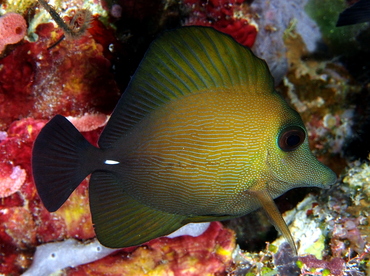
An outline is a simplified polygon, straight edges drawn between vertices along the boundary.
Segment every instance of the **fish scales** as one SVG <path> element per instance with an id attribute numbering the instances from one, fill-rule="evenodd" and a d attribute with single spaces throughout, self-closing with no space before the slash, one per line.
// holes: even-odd
<path id="1" fill-rule="evenodd" d="M 218 202 L 230 200 L 230 204 L 224 204 L 220 213 L 228 213 L 227 208 L 234 209 L 233 204 L 235 194 L 245 190 L 246 186 L 239 183 L 238 179 L 243 171 L 247 174 L 253 162 L 263 162 L 263 158 L 258 158 L 262 153 L 256 150 L 266 143 L 263 135 L 265 124 L 261 124 L 261 128 L 257 130 L 261 135 L 258 143 L 254 142 L 255 147 L 244 147 L 251 137 L 248 133 L 249 125 L 253 125 L 263 111 L 259 112 L 249 112 L 255 103 L 254 99 L 240 97 L 238 92 L 231 91 L 224 93 L 220 91 L 215 91 L 211 93 L 198 93 L 177 101 L 173 101 L 141 122 L 128 138 L 134 141 L 118 141 L 117 144 L 123 147 L 130 145 L 130 153 L 123 157 L 125 166 L 119 168 L 124 170 L 119 173 L 132 181 L 125 187 L 133 197 L 149 203 L 154 207 L 162 204 L 164 199 L 173 199 L 164 208 L 180 213 L 194 208 L 193 214 L 216 212 L 221 206 Z M 238 99 L 238 105 L 233 108 L 221 108 L 222 104 L 228 106 L 229 102 L 235 103 L 235 99 Z M 233 188 L 233 193 L 225 194 L 223 189 L 227 187 Z M 207 188 L 211 187 L 218 193 L 207 193 Z M 207 126 L 199 127 L 195 124 L 204 124 L 205 121 Z M 206 202 L 205 211 L 200 206 Z M 200 118 L 196 118 L 197 114 L 205 115 Z M 152 193 L 159 188 L 161 193 Z M 245 210 L 240 210 L 238 214 L 247 212 Z M 144 185 L 137 185 L 133 183 L 144 183 Z M 151 128 L 146 127 L 151 121 Z M 204 182 L 198 180 L 205 177 Z M 251 205 L 246 201 L 243 205 Z M 158 181 L 152 181 L 154 176 Z M 232 127 L 228 122 L 232 121 Z M 241 130 L 247 130 L 246 134 Z M 192 194 L 191 200 L 188 195 Z M 210 105 L 211 101 L 215 103 Z M 206 201 L 207 197 L 211 198 Z"/>

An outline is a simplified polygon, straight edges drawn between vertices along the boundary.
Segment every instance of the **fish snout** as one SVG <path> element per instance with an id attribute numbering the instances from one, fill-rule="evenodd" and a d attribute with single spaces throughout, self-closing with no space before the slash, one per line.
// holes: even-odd
<path id="1" fill-rule="evenodd" d="M 328 189 L 336 183 L 338 179 L 336 174 L 330 168 L 326 167 L 327 173 L 325 173 L 325 175 L 321 185 L 322 185 L 322 188 L 327 189 Z"/>

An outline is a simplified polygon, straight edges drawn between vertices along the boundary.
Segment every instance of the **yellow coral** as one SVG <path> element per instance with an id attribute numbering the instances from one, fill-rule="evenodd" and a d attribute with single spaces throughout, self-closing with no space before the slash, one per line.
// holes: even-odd
<path id="1" fill-rule="evenodd" d="M 7 0 L 3 2 L 1 6 L 1 9 L 7 12 L 12 12 L 23 13 L 38 1 L 35 0 Z"/>

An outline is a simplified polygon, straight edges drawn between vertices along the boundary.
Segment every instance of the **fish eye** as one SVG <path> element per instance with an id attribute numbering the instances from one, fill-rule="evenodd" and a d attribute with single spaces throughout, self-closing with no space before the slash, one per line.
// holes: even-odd
<path id="1" fill-rule="evenodd" d="M 294 151 L 296 149 L 304 142 L 305 138 L 305 132 L 301 127 L 295 126 L 293 127 L 289 127 L 282 130 L 279 136 L 278 144 L 280 148 L 281 149 L 286 152 Z"/>

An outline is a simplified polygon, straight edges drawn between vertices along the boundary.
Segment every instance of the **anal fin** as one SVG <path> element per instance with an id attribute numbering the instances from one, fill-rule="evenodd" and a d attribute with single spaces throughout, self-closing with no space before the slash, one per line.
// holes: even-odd
<path id="1" fill-rule="evenodd" d="M 120 248 L 139 245 L 155 238 L 167 235 L 171 233 L 184 225 L 185 216 L 167 213 L 154 209 L 143 204 L 133 198 L 126 193 L 113 174 L 106 172 L 97 171 L 92 174 L 89 187 L 90 207 L 96 234 L 99 241 L 105 246 L 113 248 Z"/>

